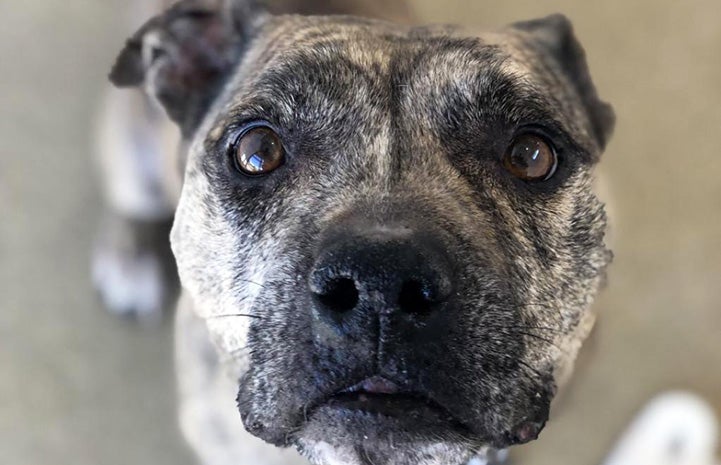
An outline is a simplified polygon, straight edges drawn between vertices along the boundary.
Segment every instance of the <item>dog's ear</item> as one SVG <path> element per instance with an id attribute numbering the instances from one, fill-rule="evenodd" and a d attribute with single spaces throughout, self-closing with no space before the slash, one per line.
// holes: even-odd
<path id="1" fill-rule="evenodd" d="M 613 131 L 615 123 L 615 115 L 611 106 L 599 99 L 590 75 L 584 51 L 575 36 L 571 22 L 564 15 L 556 14 L 543 18 L 524 22 L 514 23 L 512 27 L 525 33 L 532 46 L 541 52 L 549 55 L 569 82 L 574 86 L 588 114 L 594 135 L 600 148 L 604 149 Z"/>
<path id="2" fill-rule="evenodd" d="M 164 107 L 171 119 L 178 123 L 186 137 L 196 128 L 217 93 L 239 59 L 243 46 L 250 38 L 253 23 L 265 13 L 255 2 L 242 2 L 234 0 L 182 0 L 149 21 L 131 38 L 121 52 L 110 74 L 110 80 L 118 87 L 141 86 Z"/>

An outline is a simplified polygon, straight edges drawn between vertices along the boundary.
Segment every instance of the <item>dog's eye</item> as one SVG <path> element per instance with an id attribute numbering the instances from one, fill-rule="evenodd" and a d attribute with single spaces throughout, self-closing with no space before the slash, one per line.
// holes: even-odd
<path id="1" fill-rule="evenodd" d="M 503 165 L 511 174 L 526 181 L 541 181 L 549 179 L 555 173 L 557 165 L 557 155 L 551 144 L 542 137 L 534 134 L 524 134 L 515 138 L 503 157 Z"/>
<path id="2" fill-rule="evenodd" d="M 268 127 L 262 126 L 258 126 L 245 131 L 237 140 L 232 149 L 236 165 L 241 172 L 247 175 L 261 175 L 270 173 L 281 166 L 285 160 L 285 150 L 278 134 Z"/>

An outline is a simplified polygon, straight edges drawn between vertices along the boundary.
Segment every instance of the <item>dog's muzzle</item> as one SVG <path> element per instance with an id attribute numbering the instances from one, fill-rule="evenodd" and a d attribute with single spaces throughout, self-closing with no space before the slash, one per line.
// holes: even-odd
<path id="1" fill-rule="evenodd" d="M 417 344 L 432 343 L 428 338 L 428 324 L 437 318 L 442 318 L 446 304 L 454 289 L 454 272 L 439 242 L 429 235 L 421 235 L 403 227 L 391 228 L 384 227 L 365 231 L 346 232 L 329 236 L 321 245 L 319 254 L 309 275 L 308 286 L 312 302 L 314 342 L 333 352 L 336 361 L 364 367 L 368 377 L 353 380 L 325 401 L 335 407 L 400 417 L 413 410 L 423 410 L 434 416 L 450 418 L 449 414 L 418 386 L 404 376 L 404 357 L 394 347 L 401 346 L 412 350 Z"/>
<path id="2" fill-rule="evenodd" d="M 381 225 L 365 226 L 345 223 L 321 235 L 305 273 L 307 285 L 294 288 L 296 305 L 289 324 L 298 330 L 286 334 L 289 347 L 299 347 L 282 361 L 286 378 L 282 386 L 274 386 L 273 416 L 251 404 L 258 392 L 249 390 L 252 374 L 243 378 L 238 402 L 248 430 L 267 441 L 285 445 L 300 436 L 305 441 L 337 440 L 367 442 L 406 444 L 429 437 L 440 437 L 472 446 L 486 444 L 503 447 L 533 439 L 544 425 L 547 414 L 545 390 L 541 395 L 543 402 L 530 401 L 531 389 L 519 385 L 530 381 L 528 377 L 519 377 L 516 359 L 522 352 L 522 341 L 511 334 L 517 321 L 514 313 L 499 310 L 493 303 L 508 301 L 493 293 L 498 290 L 462 274 L 464 260 L 482 262 L 484 258 L 459 256 L 449 250 L 463 250 L 451 237 L 430 227 Z M 512 389 L 492 391 L 493 386 L 508 386 Z M 494 332 L 493 327 L 511 328 L 504 332 Z M 493 268 L 487 267 L 485 273 L 492 277 Z M 505 353 L 497 351 L 500 340 Z"/>

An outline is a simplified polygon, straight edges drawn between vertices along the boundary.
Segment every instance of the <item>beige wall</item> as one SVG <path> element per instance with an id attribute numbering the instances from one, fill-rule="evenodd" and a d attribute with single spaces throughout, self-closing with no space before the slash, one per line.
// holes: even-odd
<path id="1" fill-rule="evenodd" d="M 98 95 L 112 55 L 128 32 L 119 17 L 123 0 L 1 0 L 0 5 L 0 193 L 0 462 L 12 465 L 61 464 L 191 463 L 175 431 L 169 330 L 150 334 L 132 330 L 100 313 L 87 282 L 87 252 L 98 208 L 88 143 Z M 617 131 L 602 163 L 615 199 L 616 261 L 611 271 L 609 287 L 598 304 L 601 316 L 596 339 L 571 391 L 539 441 L 519 451 L 528 464 L 595 465 L 634 411 L 653 394 L 669 388 L 690 388 L 706 396 L 721 413 L 721 69 L 721 3 L 717 1 L 570 1 L 434 1 L 416 0 L 423 19 L 493 26 L 558 11 L 570 16 L 586 49 L 600 95 L 614 104 L 618 117 Z"/>

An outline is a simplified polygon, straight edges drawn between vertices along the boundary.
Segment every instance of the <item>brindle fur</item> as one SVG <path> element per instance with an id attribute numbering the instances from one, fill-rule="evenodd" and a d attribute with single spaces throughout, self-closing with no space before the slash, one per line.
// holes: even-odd
<path id="1" fill-rule="evenodd" d="M 603 206 L 592 190 L 593 171 L 613 127 L 613 111 L 597 97 L 580 47 L 567 20 L 558 15 L 486 33 L 452 26 L 413 27 L 350 16 L 269 15 L 260 4 L 234 1 L 221 5 L 185 1 L 149 23 L 129 42 L 111 76 L 118 85 L 143 85 L 181 127 L 188 147 L 184 182 L 171 237 L 184 293 L 178 316 L 178 362 L 181 391 L 181 419 L 185 433 L 205 463 L 297 463 L 298 455 L 261 443 L 295 447 L 316 464 L 463 464 L 478 452 L 534 439 L 547 420 L 550 401 L 568 376 L 579 348 L 594 323 L 591 305 L 611 257 L 604 243 L 606 220 Z M 306 281 L 315 260 L 336 234 L 371 232 L 389 237 L 418 233 L 440 242 L 456 276 L 454 291 L 444 310 L 412 333 L 422 344 L 412 343 L 403 327 L 390 319 L 373 326 L 340 353 L 315 320 Z M 325 397 L 376 373 L 379 366 L 385 376 L 402 386 L 420 388 L 453 415 L 462 428 L 419 435 L 366 417 L 344 422 L 321 405 Z M 227 150 L 246 123 L 267 120 L 282 137 L 288 153 L 287 164 L 266 177 L 252 179 L 236 173 Z M 499 159 L 519 128 L 531 126 L 544 132 L 558 146 L 559 170 L 548 182 L 528 184 L 505 173 Z M 238 390 L 237 400 L 246 433 L 233 406 L 233 390 Z"/>

